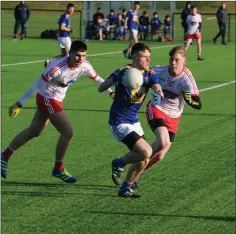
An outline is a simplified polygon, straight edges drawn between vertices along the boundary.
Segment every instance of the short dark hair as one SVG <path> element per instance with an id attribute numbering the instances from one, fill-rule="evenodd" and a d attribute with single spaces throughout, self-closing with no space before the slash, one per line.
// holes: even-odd
<path id="1" fill-rule="evenodd" d="M 147 11 L 143 11 L 143 14 L 147 14 Z"/>
<path id="2" fill-rule="evenodd" d="M 78 51 L 83 52 L 87 50 L 87 46 L 84 42 L 79 40 L 76 40 L 72 42 L 70 49 L 70 51 Z"/>
<path id="3" fill-rule="evenodd" d="M 75 4 L 70 3 L 68 3 L 67 8 L 68 9 L 75 6 L 73 5 Z"/>
<path id="4" fill-rule="evenodd" d="M 139 1 L 135 1 L 134 4 L 135 5 L 140 5 L 140 2 Z"/>
<path id="5" fill-rule="evenodd" d="M 153 16 L 157 14 L 158 16 L 158 12 L 154 12 L 153 15 Z"/>
<path id="6" fill-rule="evenodd" d="M 101 7 L 98 7 L 97 10 L 101 10 Z"/>
<path id="7" fill-rule="evenodd" d="M 114 13 L 114 10 L 112 9 L 109 11 Z"/>
<path id="8" fill-rule="evenodd" d="M 127 11 L 128 10 L 124 9 L 122 11 L 123 13 Z"/>
<path id="9" fill-rule="evenodd" d="M 150 53 L 151 51 L 151 49 L 146 44 L 142 43 L 135 43 L 132 48 L 131 51 L 131 56 L 135 55 L 137 52 L 148 50 Z"/>

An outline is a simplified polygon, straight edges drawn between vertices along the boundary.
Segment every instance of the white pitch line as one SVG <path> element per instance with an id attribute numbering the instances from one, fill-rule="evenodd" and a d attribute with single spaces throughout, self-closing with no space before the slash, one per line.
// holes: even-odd
<path id="1" fill-rule="evenodd" d="M 205 19 L 209 20 L 212 20 L 218 18 L 216 17 L 209 17 Z"/>
<path id="2" fill-rule="evenodd" d="M 219 85 L 213 86 L 199 90 L 199 92 L 202 92 L 214 89 L 229 85 L 230 85 L 236 82 L 235 79 L 234 81 L 226 82 L 228 83 L 223 83 Z"/>
<path id="3" fill-rule="evenodd" d="M 9 64 L 4 64 L 0 66 L 2 67 L 13 66 L 22 65 L 31 64 L 43 62 L 47 59 L 43 59 L 45 60 L 40 60 L 28 62 L 24 62 Z M 87 57 L 92 57 L 106 55 L 110 55 L 115 54 L 122 53 L 122 51 L 113 51 L 115 52 L 110 52 L 102 53 L 87 55 Z M 151 47 L 151 49 L 160 49 L 164 48 L 173 47 L 177 45 L 165 45 L 167 46 Z"/>

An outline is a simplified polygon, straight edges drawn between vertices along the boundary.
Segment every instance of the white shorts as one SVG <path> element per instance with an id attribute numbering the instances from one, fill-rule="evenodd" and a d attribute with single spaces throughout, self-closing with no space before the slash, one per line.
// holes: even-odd
<path id="1" fill-rule="evenodd" d="M 134 29 L 130 30 L 132 37 L 134 36 L 137 37 L 138 35 L 138 31 L 139 30 Z"/>
<path id="2" fill-rule="evenodd" d="M 71 46 L 71 38 L 69 37 L 58 37 L 58 41 L 60 46 L 60 48 L 70 48 Z"/>
<path id="3" fill-rule="evenodd" d="M 111 130 L 113 135 L 118 141 L 122 141 L 128 134 L 134 131 L 140 136 L 143 136 L 144 134 L 144 132 L 142 127 L 140 123 L 141 122 L 138 122 L 133 124 L 123 123 L 117 126 L 114 126 L 110 125 L 110 130 Z"/>

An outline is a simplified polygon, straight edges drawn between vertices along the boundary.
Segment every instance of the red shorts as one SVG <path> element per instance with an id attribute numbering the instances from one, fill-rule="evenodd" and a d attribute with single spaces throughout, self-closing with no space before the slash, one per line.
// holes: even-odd
<path id="1" fill-rule="evenodd" d="M 151 105 L 151 103 L 150 101 L 147 105 L 146 114 L 147 121 L 162 119 L 164 122 L 166 124 L 162 126 L 166 126 L 169 132 L 177 133 L 175 132 L 177 132 L 180 119 L 180 117 L 174 118 L 169 117 L 169 116 L 155 107 Z"/>
<path id="2" fill-rule="evenodd" d="M 187 35 L 187 39 L 197 39 L 201 38 L 201 33 L 197 33 L 195 34 L 189 34 Z"/>
<path id="3" fill-rule="evenodd" d="M 43 96 L 38 93 L 37 94 L 36 99 L 36 103 L 39 110 L 43 113 L 49 114 L 53 114 L 59 112 L 63 110 L 62 102 L 57 101 L 52 99 L 49 99 Z"/>

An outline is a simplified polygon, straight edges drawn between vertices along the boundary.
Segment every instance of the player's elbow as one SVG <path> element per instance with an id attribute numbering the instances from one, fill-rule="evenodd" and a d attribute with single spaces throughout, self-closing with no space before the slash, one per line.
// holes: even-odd
<path id="1" fill-rule="evenodd" d="M 99 88 L 98 86 L 98 90 L 101 94 L 101 92 L 105 91 L 103 87 L 103 84 L 100 84 Z"/>

